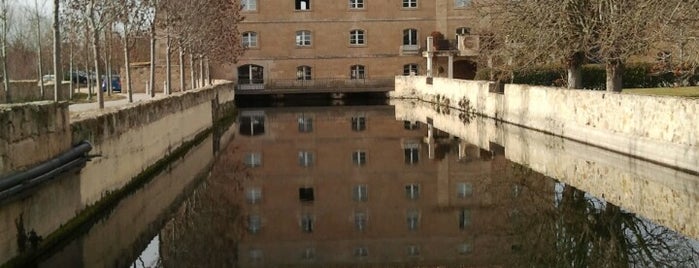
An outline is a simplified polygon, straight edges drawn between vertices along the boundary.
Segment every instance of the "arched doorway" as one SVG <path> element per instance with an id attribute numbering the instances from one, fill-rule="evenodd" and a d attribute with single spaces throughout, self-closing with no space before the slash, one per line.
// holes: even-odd
<path id="1" fill-rule="evenodd" d="M 252 64 L 243 65 L 238 68 L 238 85 L 262 84 L 264 83 L 264 68 L 261 66 Z"/>
<path id="2" fill-rule="evenodd" d="M 467 60 L 459 60 L 454 62 L 454 70 L 453 77 L 456 79 L 461 79 L 472 80 L 475 78 L 477 70 L 477 64 L 474 62 Z"/>

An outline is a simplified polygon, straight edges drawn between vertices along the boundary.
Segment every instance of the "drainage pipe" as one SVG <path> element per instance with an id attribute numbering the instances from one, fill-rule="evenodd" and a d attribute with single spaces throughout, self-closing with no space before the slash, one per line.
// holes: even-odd
<path id="1" fill-rule="evenodd" d="M 88 158 L 87 153 L 92 149 L 92 145 L 88 141 L 83 141 L 64 153 L 50 160 L 36 166 L 26 171 L 4 177 L 0 177 L 0 199 L 13 195 L 24 189 L 34 186 L 42 182 L 55 177 L 74 168 L 84 165 Z"/>

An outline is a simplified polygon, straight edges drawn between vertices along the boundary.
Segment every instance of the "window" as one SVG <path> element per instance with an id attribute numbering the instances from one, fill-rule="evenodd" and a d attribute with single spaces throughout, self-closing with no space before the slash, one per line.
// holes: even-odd
<path id="1" fill-rule="evenodd" d="M 354 80 L 359 79 L 365 79 L 365 67 L 362 65 L 352 65 L 351 68 L 350 79 Z"/>
<path id="2" fill-rule="evenodd" d="M 459 227 L 460 229 L 464 229 L 469 226 L 470 226 L 471 222 L 471 213 L 470 209 L 464 209 L 461 209 L 459 213 Z"/>
<path id="3" fill-rule="evenodd" d="M 257 0 L 241 0 L 242 10 L 243 11 L 255 11 L 257 8 Z"/>
<path id="4" fill-rule="evenodd" d="M 417 8 L 417 0 L 403 0 L 403 8 Z"/>
<path id="5" fill-rule="evenodd" d="M 304 188 L 299 188 L 299 197 L 300 201 L 305 202 L 310 202 L 314 201 L 314 189 L 312 188 L 306 187 Z"/>
<path id="6" fill-rule="evenodd" d="M 416 130 L 420 128 L 420 126 L 417 122 L 405 121 L 404 122 L 404 129 L 409 130 Z"/>
<path id="7" fill-rule="evenodd" d="M 472 185 L 471 183 L 465 182 L 460 182 L 456 184 L 457 196 L 458 198 L 462 198 L 471 197 L 473 192 Z"/>
<path id="8" fill-rule="evenodd" d="M 312 152 L 306 151 L 301 151 L 298 153 L 298 157 L 299 165 L 303 167 L 309 167 L 313 165 L 314 161 L 314 155 Z"/>
<path id="9" fill-rule="evenodd" d="M 407 198 L 411 200 L 415 200 L 419 198 L 420 191 L 419 186 L 418 184 L 410 184 L 405 186 L 406 194 Z"/>
<path id="10" fill-rule="evenodd" d="M 352 130 L 355 131 L 362 131 L 366 130 L 366 118 L 362 116 L 351 117 Z"/>
<path id="11" fill-rule="evenodd" d="M 313 119 L 302 115 L 298 119 L 298 128 L 299 132 L 307 133 L 313 131 Z"/>
<path id="12" fill-rule="evenodd" d="M 470 0 L 455 0 L 455 7 L 459 8 L 460 7 L 465 7 L 472 1 Z"/>
<path id="13" fill-rule="evenodd" d="M 246 198 L 249 204 L 256 204 L 261 202 L 262 198 L 262 191 L 260 188 L 254 187 L 249 189 L 246 192 Z"/>
<path id="14" fill-rule="evenodd" d="M 362 166 L 366 164 L 366 153 L 362 151 L 357 151 L 352 154 L 353 163 L 358 166 Z"/>
<path id="15" fill-rule="evenodd" d="M 407 64 L 403 66 L 403 75 L 407 76 L 410 75 L 417 75 L 418 73 L 418 65 L 413 63 L 414 64 Z"/>
<path id="16" fill-rule="evenodd" d="M 364 257 L 368 256 L 368 248 L 366 247 L 358 247 L 354 249 L 354 256 L 357 257 Z"/>
<path id="17" fill-rule="evenodd" d="M 246 115 L 241 115 L 239 122 L 239 126 L 240 134 L 246 136 L 257 136 L 265 134 L 265 116 L 262 114 L 248 114 Z"/>
<path id="18" fill-rule="evenodd" d="M 259 233 L 259 232 L 261 229 L 261 217 L 258 215 L 249 215 L 248 218 L 248 231 L 253 234 Z"/>
<path id="19" fill-rule="evenodd" d="M 349 0 L 349 8 L 352 9 L 363 9 L 364 7 L 364 0 Z"/>
<path id="20" fill-rule="evenodd" d="M 418 42 L 417 30 L 415 29 L 405 29 L 403 32 L 403 45 L 413 45 L 417 46 Z"/>
<path id="21" fill-rule="evenodd" d="M 264 84 L 264 67 L 257 65 L 248 64 L 238 67 L 238 85 L 243 85 Z"/>
<path id="22" fill-rule="evenodd" d="M 315 249 L 316 248 L 305 248 L 302 253 L 301 259 L 302 257 L 302 259 L 307 261 L 315 259 L 316 254 Z"/>
<path id="23" fill-rule="evenodd" d="M 419 211 L 414 209 L 411 209 L 407 211 L 407 217 L 406 217 L 408 229 L 412 231 L 412 230 L 416 230 L 419 226 Z"/>
<path id="24" fill-rule="evenodd" d="M 314 228 L 314 221 L 313 216 L 309 214 L 306 214 L 302 216 L 301 221 L 301 227 L 303 232 L 308 233 L 312 233 Z"/>
<path id="25" fill-rule="evenodd" d="M 367 221 L 367 217 L 366 213 L 362 212 L 355 212 L 354 217 L 355 225 L 355 229 L 358 231 L 363 231 L 366 229 Z"/>
<path id="26" fill-rule="evenodd" d="M 244 164 L 248 167 L 257 167 L 261 166 L 262 162 L 262 157 L 261 153 L 257 152 L 253 152 L 255 153 L 247 153 L 244 158 Z"/>
<path id="27" fill-rule="evenodd" d="M 410 256 L 419 256 L 420 254 L 420 249 L 418 245 L 409 245 L 407 249 L 407 255 Z"/>
<path id="28" fill-rule="evenodd" d="M 310 5 L 310 0 L 295 0 L 295 8 L 297 11 L 300 10 L 310 10 L 311 6 Z"/>
<path id="29" fill-rule="evenodd" d="M 262 260 L 263 256 L 263 251 L 259 249 L 251 249 L 249 252 L 249 256 L 252 261 L 255 262 L 259 262 Z"/>
<path id="30" fill-rule="evenodd" d="M 301 66 L 297 67 L 297 80 L 307 81 L 308 80 L 312 80 L 312 68 L 308 66 Z"/>
<path id="31" fill-rule="evenodd" d="M 413 143 L 409 144 L 405 144 L 404 147 L 404 157 L 405 163 L 410 165 L 415 164 L 417 164 L 419 160 L 419 144 Z"/>
<path id="32" fill-rule="evenodd" d="M 456 29 L 456 34 L 459 35 L 466 35 L 470 34 L 470 28 L 466 27 L 460 27 Z"/>
<path id="33" fill-rule="evenodd" d="M 467 242 L 463 242 L 465 243 L 460 244 L 458 250 L 460 255 L 466 255 L 472 252 L 472 248 L 471 243 Z"/>
<path id="34" fill-rule="evenodd" d="M 353 197 L 354 201 L 362 202 L 366 202 L 368 200 L 368 196 L 367 185 L 355 185 L 353 189 Z"/>
<path id="35" fill-rule="evenodd" d="M 356 29 L 350 31 L 350 45 L 364 45 L 365 43 L 365 34 L 363 30 Z"/>
<path id="36" fill-rule="evenodd" d="M 296 34 L 296 45 L 299 46 L 310 46 L 311 44 L 311 32 L 306 30 L 302 30 L 304 31 L 297 31 Z"/>
<path id="37" fill-rule="evenodd" d="M 251 48 L 258 47 L 258 43 L 257 34 L 256 32 L 244 32 L 242 35 L 242 46 L 246 48 Z"/>

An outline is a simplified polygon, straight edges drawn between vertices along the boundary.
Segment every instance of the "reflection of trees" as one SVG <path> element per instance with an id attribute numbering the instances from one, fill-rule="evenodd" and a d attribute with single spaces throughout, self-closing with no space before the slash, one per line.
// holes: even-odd
<path id="1" fill-rule="evenodd" d="M 514 165 L 513 172 L 515 176 L 521 178 L 520 183 L 531 193 L 525 196 L 531 199 L 521 203 L 518 216 L 514 222 L 515 232 L 521 234 L 519 243 L 512 250 L 519 250 L 529 265 L 538 267 L 698 267 L 699 255 L 696 242 L 664 227 L 658 225 L 568 185 L 556 183 L 554 189 L 543 189 L 539 187 L 531 187 L 535 181 L 527 178 L 540 177 L 536 173 L 521 166 Z M 532 204 L 536 206 L 526 207 Z"/>
<path id="2" fill-rule="evenodd" d="M 173 219 L 167 223 L 161 234 L 161 254 L 163 267 L 235 267 L 237 260 L 237 243 L 240 239 L 241 234 L 240 221 L 238 220 L 240 208 L 235 193 L 240 187 L 238 177 L 245 176 L 244 167 L 234 157 L 234 149 L 228 148 L 218 158 L 208 179 L 196 188 L 192 195 L 185 200 Z"/>

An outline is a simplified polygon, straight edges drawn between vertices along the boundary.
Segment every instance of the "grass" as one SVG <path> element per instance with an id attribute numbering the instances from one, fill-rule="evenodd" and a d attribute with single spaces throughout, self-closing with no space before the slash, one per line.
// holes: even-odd
<path id="1" fill-rule="evenodd" d="M 699 86 L 694 87 L 679 87 L 669 88 L 671 87 L 663 88 L 649 88 L 629 89 L 625 89 L 621 92 L 627 94 L 644 95 L 649 95 L 672 96 L 694 98 L 699 98 Z"/>
<path id="2" fill-rule="evenodd" d="M 80 103 L 92 103 L 97 102 L 97 97 L 96 92 L 89 101 L 87 98 L 88 94 L 86 93 L 73 93 L 73 98 L 70 102 L 73 104 Z M 123 99 L 127 98 L 125 95 L 116 93 L 112 93 L 111 95 L 107 95 L 105 91 L 104 96 L 104 101 L 111 101 Z"/>

